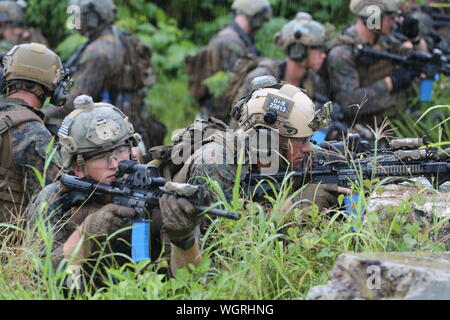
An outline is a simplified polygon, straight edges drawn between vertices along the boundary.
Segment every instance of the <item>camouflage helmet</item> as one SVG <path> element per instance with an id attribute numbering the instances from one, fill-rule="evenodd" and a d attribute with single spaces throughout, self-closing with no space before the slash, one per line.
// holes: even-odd
<path id="1" fill-rule="evenodd" d="M 233 112 L 234 119 L 238 121 L 239 128 L 246 132 L 254 128 L 262 127 L 271 129 L 279 133 L 279 135 L 289 138 L 304 138 L 312 136 L 317 129 L 312 127 L 315 117 L 315 106 L 312 100 L 299 88 L 289 84 L 283 83 L 278 83 L 274 77 L 268 76 L 255 78 L 252 82 L 253 93 L 240 101 L 235 106 Z"/>
<path id="2" fill-rule="evenodd" d="M 23 8 L 15 1 L 0 1 L 0 23 L 8 23 L 13 25 L 14 26 L 23 26 L 25 23 L 25 16 Z"/>
<path id="3" fill-rule="evenodd" d="M 395 12 L 400 10 L 400 0 L 351 0 L 350 5 L 350 10 L 357 16 L 367 18 L 377 12 L 377 11 L 373 9 L 374 6 L 378 7 L 381 11 L 381 13 L 388 13 Z"/>
<path id="4" fill-rule="evenodd" d="M 135 147 L 141 140 L 140 135 L 134 131 L 133 125 L 129 121 L 127 116 L 118 108 L 108 103 L 94 103 L 90 96 L 83 95 L 77 97 L 74 101 L 75 110 L 64 119 L 59 130 L 58 135 L 61 147 L 61 154 L 64 168 L 68 169 L 72 162 L 73 156 L 110 147 L 120 142 L 130 140 Z"/>
<path id="5" fill-rule="evenodd" d="M 54 91 L 63 79 L 65 74 L 63 66 L 58 55 L 44 45 L 35 43 L 25 44 L 15 45 L 5 56 L 3 60 L 3 67 L 4 77 L 7 82 L 14 80 L 25 80 L 37 83 L 45 87 L 50 91 Z"/>
<path id="6" fill-rule="evenodd" d="M 300 43 L 307 47 L 314 46 L 324 46 L 326 41 L 326 30 L 324 26 L 318 22 L 313 20 L 311 15 L 305 12 L 299 12 L 296 16 L 296 18 L 283 26 L 282 30 L 275 35 L 274 42 L 286 51 L 289 46 L 294 43 Z"/>
<path id="7" fill-rule="evenodd" d="M 115 20 L 116 16 L 116 8 L 114 2 L 111 0 L 70 0 L 69 6 L 75 6 L 79 7 L 80 12 L 82 19 L 82 30 L 83 28 L 83 24 L 88 33 L 94 31 L 103 25 L 113 24 Z M 87 18 L 84 22 L 83 18 L 89 16 L 89 13 L 95 13 L 100 20 Z"/>
<path id="8" fill-rule="evenodd" d="M 270 2 L 267 0 L 235 0 L 232 5 L 232 10 L 239 14 L 244 14 L 248 16 L 253 16 L 258 13 L 265 10 L 267 11 L 269 15 L 268 18 L 270 18 L 272 12 Z"/>

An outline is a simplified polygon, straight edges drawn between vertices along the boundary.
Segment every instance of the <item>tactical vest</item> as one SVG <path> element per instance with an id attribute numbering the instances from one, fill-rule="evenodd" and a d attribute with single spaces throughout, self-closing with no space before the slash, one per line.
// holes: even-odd
<path id="1" fill-rule="evenodd" d="M 19 204 L 23 202 L 25 197 L 24 190 L 24 177 L 22 169 L 17 166 L 14 162 L 14 157 L 13 150 L 10 139 L 10 129 L 15 127 L 23 123 L 31 121 L 37 121 L 44 125 L 43 119 L 30 109 L 31 107 L 26 106 L 22 100 L 14 99 L 2 99 L 0 102 L 0 146 L 1 150 L 0 159 L 0 204 L 14 203 Z M 6 111 L 4 109 L 9 106 L 12 106 L 12 108 Z"/>
<path id="2" fill-rule="evenodd" d="M 395 64 L 391 60 L 382 59 L 384 60 L 379 60 L 375 63 L 370 65 L 360 63 L 356 63 L 356 67 L 358 74 L 360 78 L 360 86 L 364 88 L 364 87 L 368 87 L 377 81 L 386 77 L 390 75 L 395 68 Z M 351 46 L 353 50 L 357 44 L 365 44 L 357 37 L 355 26 L 352 26 L 341 35 L 337 39 L 332 47 L 340 45 L 346 45 Z M 375 45 L 371 46 L 372 49 L 379 50 L 389 50 L 390 48 L 384 43 L 378 41 Z"/>

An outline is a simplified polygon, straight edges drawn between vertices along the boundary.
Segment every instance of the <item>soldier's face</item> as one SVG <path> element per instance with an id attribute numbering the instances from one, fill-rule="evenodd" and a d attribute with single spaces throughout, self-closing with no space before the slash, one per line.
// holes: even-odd
<path id="1" fill-rule="evenodd" d="M 321 49 L 309 49 L 308 52 L 308 67 L 311 69 L 316 70 L 320 70 L 325 60 L 326 56 L 325 52 Z"/>
<path id="2" fill-rule="evenodd" d="M 394 15 L 388 14 L 383 14 L 383 16 L 381 28 L 381 33 L 384 35 L 388 35 L 392 33 L 395 22 L 394 17 Z"/>
<path id="3" fill-rule="evenodd" d="M 306 154 L 312 152 L 312 147 L 311 143 L 308 138 L 283 138 L 282 136 L 281 143 L 287 147 L 286 153 L 285 154 L 286 158 L 291 166 L 295 167 L 304 160 Z"/>
<path id="4" fill-rule="evenodd" d="M 84 170 L 82 170 L 75 164 L 73 169 L 76 175 L 81 178 L 89 178 L 104 184 L 108 184 L 117 179 L 115 175 L 118 170 L 118 162 L 131 159 L 131 153 L 130 146 L 123 142 L 122 142 L 110 148 L 108 148 L 97 151 L 84 154 L 85 162 Z"/>

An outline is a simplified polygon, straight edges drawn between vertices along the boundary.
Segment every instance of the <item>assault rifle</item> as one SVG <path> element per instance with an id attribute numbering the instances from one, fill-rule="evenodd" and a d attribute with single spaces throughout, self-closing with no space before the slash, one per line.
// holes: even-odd
<path id="1" fill-rule="evenodd" d="M 433 27 L 438 29 L 444 27 L 448 26 L 450 23 L 450 15 L 446 14 L 441 14 L 443 13 L 438 12 L 436 7 L 425 6 L 421 5 L 423 6 L 420 6 L 420 9 L 431 17 L 433 21 Z"/>
<path id="2" fill-rule="evenodd" d="M 404 56 L 395 54 L 385 51 L 371 49 L 364 45 L 360 44 L 356 47 L 359 55 L 377 59 L 386 59 L 394 61 L 396 63 L 403 65 L 416 71 L 418 77 L 421 73 L 426 74 L 430 78 L 434 78 L 435 74 L 440 73 L 450 77 L 450 64 L 447 58 L 440 49 L 434 48 L 432 54 L 412 50 L 408 55 Z"/>
<path id="3" fill-rule="evenodd" d="M 294 171 L 278 173 L 272 175 L 250 174 L 246 179 L 250 185 L 250 192 L 261 195 L 270 189 L 266 182 L 271 180 L 275 185 L 281 183 L 287 175 L 291 175 L 298 186 L 308 183 L 336 184 L 342 187 L 351 187 L 353 182 L 369 179 L 393 177 L 415 177 L 424 176 L 433 184 L 439 186 L 450 179 L 450 147 L 442 152 L 437 148 L 429 146 L 426 138 L 412 139 L 412 138 L 392 140 L 389 149 L 383 149 L 376 152 L 370 149 L 370 143 L 361 139 L 359 135 L 355 134 L 348 137 L 348 143 L 341 141 L 335 141 L 325 142 L 320 145 L 321 150 L 313 153 L 312 165 L 308 168 L 302 168 Z M 418 149 L 424 145 L 425 149 Z"/>
<path id="4" fill-rule="evenodd" d="M 119 178 L 112 182 L 111 185 L 102 184 L 94 181 L 90 181 L 66 174 L 62 175 L 61 180 L 62 185 L 76 194 L 72 199 L 76 199 L 76 203 L 72 202 L 72 206 L 80 205 L 85 202 L 88 197 L 93 194 L 98 195 L 112 195 L 112 203 L 132 208 L 136 211 L 137 216 L 134 220 L 132 234 L 132 260 L 137 262 L 142 260 L 149 259 L 149 221 L 151 221 L 151 215 L 153 210 L 159 207 L 159 198 L 165 194 L 170 194 L 178 196 L 175 192 L 171 192 L 161 189 L 166 184 L 166 180 L 161 176 L 157 167 L 139 164 L 136 160 L 127 160 L 119 162 L 119 169 L 115 176 Z M 196 186 L 184 184 L 180 185 L 185 189 L 189 189 L 190 196 L 186 197 L 195 207 L 200 215 L 203 211 L 207 214 L 234 220 L 240 220 L 240 214 L 219 209 L 208 209 L 204 202 L 204 189 Z"/>

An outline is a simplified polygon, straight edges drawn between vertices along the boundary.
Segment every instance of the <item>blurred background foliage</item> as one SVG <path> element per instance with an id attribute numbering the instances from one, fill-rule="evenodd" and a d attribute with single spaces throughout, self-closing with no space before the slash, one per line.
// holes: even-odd
<path id="1" fill-rule="evenodd" d="M 202 46 L 206 45 L 210 38 L 233 19 L 230 8 L 233 0 L 157 0 L 153 1 L 139 0 L 115 0 L 118 11 L 116 25 L 121 29 L 137 34 L 143 42 L 152 45 L 153 49 L 152 61 L 158 82 L 149 92 L 148 101 L 154 114 L 168 125 L 170 132 L 192 122 L 198 109 L 187 88 L 187 79 L 184 69 L 184 57 L 195 52 Z M 256 34 L 256 46 L 264 56 L 283 58 L 284 54 L 273 42 L 273 36 L 289 20 L 294 18 L 298 11 L 309 11 L 315 19 L 325 24 L 332 23 L 337 31 L 341 30 L 346 25 L 353 23 L 354 18 L 348 9 L 349 0 L 310 0 L 306 1 L 270 0 L 273 7 L 273 18 Z M 59 53 L 63 60 L 67 60 L 71 54 L 85 39 L 76 32 L 65 27 L 68 16 L 66 12 L 68 0 L 29 0 L 27 13 L 29 24 L 39 27 L 50 42 L 51 47 Z M 432 105 L 448 103 L 450 95 L 445 81 L 441 80 L 435 87 L 435 98 L 432 104 L 421 104 L 414 114 L 406 114 L 397 119 L 391 119 L 397 129 L 396 134 L 400 136 L 422 135 L 426 134 L 444 141 L 450 141 L 450 130 L 448 124 L 440 134 L 438 128 L 430 131 L 440 120 L 446 119 L 442 108 L 430 113 L 419 124 L 414 124 L 418 117 Z M 170 134 L 165 141 L 169 142 Z"/>

